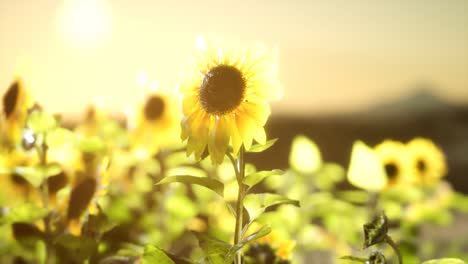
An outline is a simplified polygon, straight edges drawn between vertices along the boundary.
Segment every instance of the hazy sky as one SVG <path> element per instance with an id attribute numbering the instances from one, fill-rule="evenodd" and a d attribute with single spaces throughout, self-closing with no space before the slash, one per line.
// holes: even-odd
<path id="1" fill-rule="evenodd" d="M 95 97 L 100 98 L 112 109 L 117 111 L 136 102 L 143 90 L 137 86 L 137 75 L 144 70 L 150 80 L 158 80 L 162 87 L 174 87 L 182 70 L 195 46 L 195 37 L 200 34 L 210 37 L 236 39 L 248 44 L 257 40 L 280 47 L 280 76 L 285 88 L 285 98 L 275 106 L 274 112 L 311 114 L 316 113 L 355 110 L 412 93 L 412 87 L 421 82 L 435 84 L 434 93 L 448 100 L 460 103 L 468 103 L 468 0 L 398 0 L 386 1 L 364 0 L 359 1 L 339 0 L 282 0 L 244 1 L 196 0 L 180 1 L 132 0 L 0 0 L 0 93 L 4 92 L 12 80 L 15 69 L 28 67 L 26 78 L 31 79 L 31 92 L 49 110 L 56 112 L 78 113 Z"/>

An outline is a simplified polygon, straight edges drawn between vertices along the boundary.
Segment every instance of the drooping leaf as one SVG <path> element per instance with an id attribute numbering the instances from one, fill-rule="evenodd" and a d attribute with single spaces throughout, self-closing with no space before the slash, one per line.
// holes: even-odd
<path id="1" fill-rule="evenodd" d="M 213 179 L 205 177 L 199 177 L 187 175 L 179 175 L 175 176 L 172 176 L 166 177 L 159 182 L 158 181 L 157 185 L 170 183 L 174 183 L 179 182 L 177 183 L 193 184 L 205 187 L 217 193 L 218 195 L 223 196 L 224 192 L 224 185 L 220 181 Z"/>
<path id="2" fill-rule="evenodd" d="M 252 187 L 259 183 L 264 179 L 271 176 L 280 175 L 284 173 L 282 170 L 280 170 L 274 169 L 276 170 L 266 171 L 261 171 L 253 173 L 248 175 L 244 178 L 243 182 L 250 187 Z"/>
<path id="3" fill-rule="evenodd" d="M 276 138 L 274 139 L 268 140 L 264 145 L 256 144 L 251 147 L 247 152 L 256 153 L 262 152 L 268 149 L 274 145 L 277 141 L 278 139 Z"/>
<path id="4" fill-rule="evenodd" d="M 11 224 L 17 222 L 21 222 L 30 223 L 34 222 L 43 218 L 47 215 L 47 210 L 34 204 L 30 203 L 25 203 L 14 207 L 10 209 L 7 213 L 0 217 L 0 225 L 5 224 Z"/>
<path id="5" fill-rule="evenodd" d="M 374 192 L 382 190 L 387 183 L 387 179 L 385 175 L 384 167 L 376 154 L 374 150 L 361 141 L 358 141 L 354 143 L 352 150 L 350 164 L 348 169 L 347 178 L 350 183 L 356 187 L 369 191 Z"/>
<path id="6" fill-rule="evenodd" d="M 264 212 L 267 208 L 272 206 L 284 204 L 288 204 L 293 205 L 299 207 L 300 205 L 299 201 L 290 199 L 285 197 L 281 195 L 268 193 L 262 193 L 260 194 L 248 194 L 244 199 L 244 205 L 248 212 L 250 217 L 250 221 L 254 220 Z"/>
<path id="7" fill-rule="evenodd" d="M 442 259 L 436 259 L 423 262 L 422 264 L 467 264 L 463 260 L 455 258 L 444 258 Z"/>
<path id="8" fill-rule="evenodd" d="M 364 248 L 366 248 L 379 243 L 384 242 L 387 237 L 388 227 L 388 221 L 386 216 L 383 212 L 380 214 L 372 221 L 368 223 L 364 224 L 363 229 L 364 227 L 364 237 L 365 239 L 364 244 Z"/>
<path id="9" fill-rule="evenodd" d="M 156 264 L 154 263 L 163 264 L 175 264 L 175 262 L 171 260 L 167 254 L 162 250 L 155 246 L 150 245 L 146 245 L 144 251 L 142 258 L 142 264 Z"/>

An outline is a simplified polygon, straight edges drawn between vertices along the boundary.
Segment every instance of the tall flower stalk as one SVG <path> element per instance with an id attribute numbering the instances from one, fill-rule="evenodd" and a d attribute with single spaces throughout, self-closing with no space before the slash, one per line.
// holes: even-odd
<path id="1" fill-rule="evenodd" d="M 245 170 L 244 151 L 245 153 L 244 147 L 241 147 L 237 160 L 237 163 L 232 165 L 235 165 L 236 176 L 238 185 L 238 194 L 236 206 L 236 220 L 234 238 L 234 244 L 238 244 L 242 239 L 243 219 L 243 201 L 245 194 L 243 180 L 245 176 Z M 236 254 L 236 264 L 242 264 L 242 259 L 241 253 L 239 250 Z"/>

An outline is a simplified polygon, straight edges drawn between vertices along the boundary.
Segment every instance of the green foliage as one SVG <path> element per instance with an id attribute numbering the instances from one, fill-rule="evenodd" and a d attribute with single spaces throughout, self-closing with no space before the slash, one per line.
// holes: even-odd
<path id="1" fill-rule="evenodd" d="M 375 217 L 374 220 L 364 225 L 364 239 L 365 237 L 364 246 L 365 248 L 369 247 L 378 243 L 381 243 L 385 241 L 387 237 L 388 227 L 388 222 L 387 218 L 383 212 L 382 213 Z"/>
<path id="2" fill-rule="evenodd" d="M 44 180 L 51 176 L 59 174 L 62 170 L 60 166 L 56 164 L 51 164 L 47 165 L 25 166 L 18 166 L 13 168 L 13 172 L 22 177 L 26 180 L 33 186 L 37 188 L 41 185 Z"/>
<path id="3" fill-rule="evenodd" d="M 442 259 L 436 259 L 423 262 L 422 264 L 465 264 L 466 262 L 462 261 L 464 260 L 453 258 L 444 258 Z"/>
<path id="4" fill-rule="evenodd" d="M 287 204 L 299 207 L 300 205 L 299 201 L 287 198 L 283 196 L 277 194 L 265 193 L 259 194 L 248 194 L 244 199 L 244 205 L 248 212 L 250 217 L 251 221 L 257 218 L 268 208 L 273 206 Z"/>
<path id="5" fill-rule="evenodd" d="M 284 172 L 281 170 L 280 170 L 274 169 L 276 170 L 266 171 L 262 171 L 256 172 L 249 174 L 244 178 L 243 183 L 250 187 L 252 187 L 256 185 L 262 181 L 266 178 L 271 176 L 275 176 L 282 175 Z"/>
<path id="6" fill-rule="evenodd" d="M 203 177 L 199 177 L 187 175 L 180 175 L 176 176 L 170 176 L 163 179 L 159 182 L 156 184 L 158 185 L 170 183 L 178 183 L 193 184 L 205 187 L 213 191 L 219 195 L 222 196 L 224 195 L 224 184 L 219 181 L 214 179 Z"/>
<path id="7" fill-rule="evenodd" d="M 46 133 L 58 126 L 56 119 L 52 116 L 42 111 L 33 111 L 29 116 L 27 122 L 27 127 L 31 129 L 37 134 Z"/>
<path id="8" fill-rule="evenodd" d="M 253 153 L 257 153 L 262 152 L 268 149 L 274 145 L 278 140 L 276 137 L 275 139 L 271 139 L 267 141 L 264 145 L 258 144 L 253 145 L 247 152 Z"/>
<path id="9" fill-rule="evenodd" d="M 167 254 L 162 250 L 155 246 L 150 245 L 146 245 L 148 246 L 145 246 L 144 253 L 142 257 L 142 264 L 152 264 L 156 263 L 161 264 L 175 264 L 175 262 L 171 260 Z"/>
<path id="10" fill-rule="evenodd" d="M 63 252 L 62 257 L 66 259 L 70 262 L 77 262 L 81 263 L 90 257 L 95 251 L 97 247 L 97 242 L 91 238 L 83 236 L 79 237 L 68 234 L 62 234 L 55 238 L 54 242 L 59 248 Z"/>
<path id="11" fill-rule="evenodd" d="M 24 203 L 12 208 L 6 213 L 0 217 L 0 225 L 7 224 L 12 224 L 17 222 L 21 222 L 32 223 L 36 221 L 44 218 L 47 214 L 47 210 L 36 205 L 32 203 Z"/>

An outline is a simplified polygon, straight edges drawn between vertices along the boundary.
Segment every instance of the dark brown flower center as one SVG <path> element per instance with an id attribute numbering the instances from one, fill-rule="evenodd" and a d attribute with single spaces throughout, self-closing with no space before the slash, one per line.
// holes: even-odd
<path id="1" fill-rule="evenodd" d="M 236 67 L 225 65 L 220 65 L 213 68 L 205 75 L 199 91 L 199 99 L 204 109 L 207 113 L 220 114 L 224 114 L 229 112 L 236 108 L 241 102 L 243 98 L 246 85 L 245 79 L 240 71 Z"/>
<path id="2" fill-rule="evenodd" d="M 152 120 L 150 121 L 156 120 L 161 117 L 164 111 L 165 106 L 165 102 L 164 101 L 160 96 L 155 96 L 155 95 L 148 98 L 144 107 L 144 114 L 147 120 Z"/>
<path id="3" fill-rule="evenodd" d="M 391 182 L 395 181 L 398 175 L 399 171 L 399 170 L 398 166 L 394 163 L 388 163 L 384 166 L 386 174 L 389 181 Z"/>
<path id="4" fill-rule="evenodd" d="M 19 84 L 16 80 L 9 88 L 5 94 L 3 98 L 3 107 L 4 113 L 7 118 L 13 113 L 17 104 L 18 97 L 19 93 L 19 88 L 20 90 Z"/>
<path id="5" fill-rule="evenodd" d="M 418 159 L 416 165 L 419 172 L 424 173 L 427 169 L 427 165 L 425 161 L 426 160 L 420 159 Z"/>

